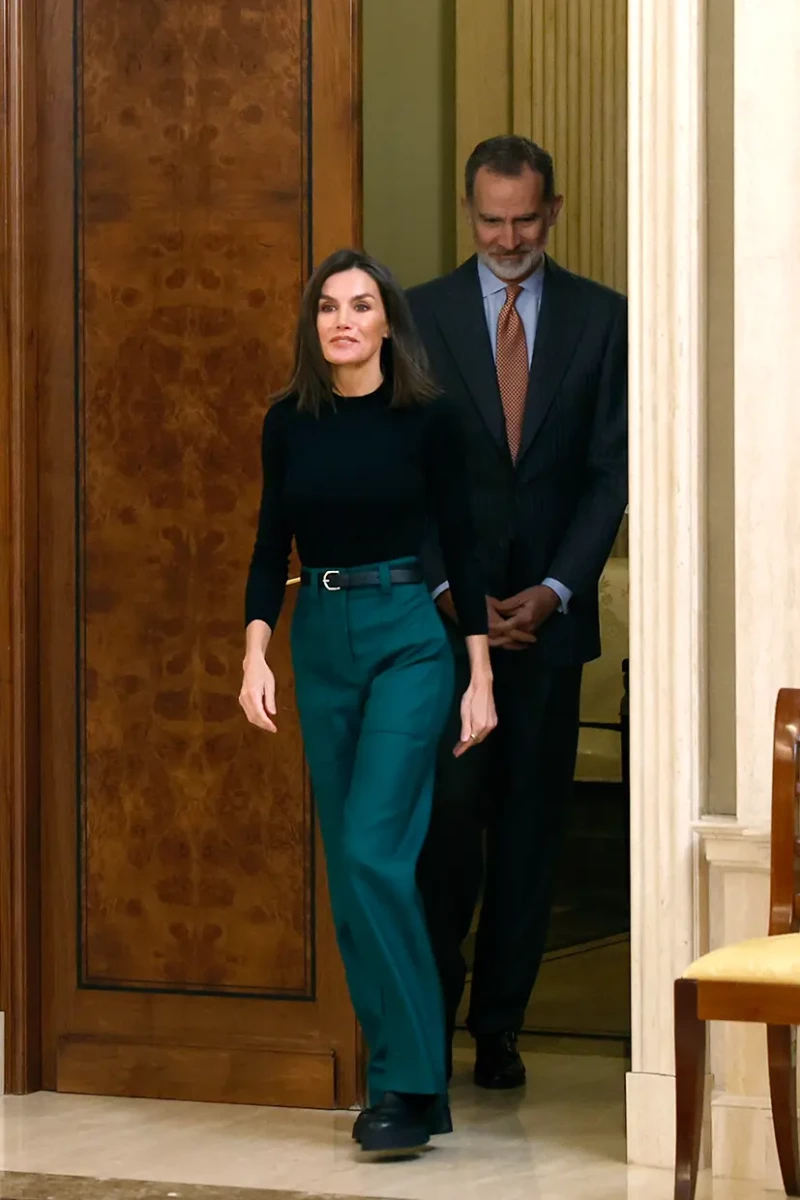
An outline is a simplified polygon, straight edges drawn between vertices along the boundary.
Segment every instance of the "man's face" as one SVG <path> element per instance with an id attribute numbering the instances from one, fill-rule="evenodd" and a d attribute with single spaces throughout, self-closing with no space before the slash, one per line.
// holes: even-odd
<path id="1" fill-rule="evenodd" d="M 518 282 L 528 277 L 541 262 L 551 229 L 555 223 L 563 203 L 561 195 L 547 201 L 544 196 L 544 177 L 526 166 L 518 177 L 501 176 L 482 166 L 476 176 L 472 200 L 465 200 L 465 207 L 470 220 L 477 254 L 497 277 L 507 282 Z"/>

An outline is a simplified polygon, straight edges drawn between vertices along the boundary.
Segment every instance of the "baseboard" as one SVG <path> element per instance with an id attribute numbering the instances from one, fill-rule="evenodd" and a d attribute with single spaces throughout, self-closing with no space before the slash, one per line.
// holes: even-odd
<path id="1" fill-rule="evenodd" d="M 768 1190 L 783 1191 L 775 1141 L 769 1099 L 718 1092 L 712 1099 L 712 1172 L 715 1177 L 753 1181 Z"/>
<path id="2" fill-rule="evenodd" d="M 132 1097 L 331 1110 L 336 1107 L 336 1065 L 333 1050 L 272 1049 L 261 1046 L 208 1045 L 152 1040 L 138 1042 L 109 1035 L 69 1035 L 58 1037 L 56 1091 L 75 1094 Z"/>
<path id="3" fill-rule="evenodd" d="M 626 1078 L 626 1109 L 627 1161 L 633 1165 L 672 1169 L 675 1161 L 675 1076 L 630 1071 Z M 712 1078 L 706 1077 L 706 1112 L 704 1118 L 700 1165 L 704 1167 L 710 1164 L 711 1106 Z"/>
<path id="4" fill-rule="evenodd" d="M 706 1117 L 704 1121 L 701 1168 L 711 1166 L 714 1177 L 750 1181 L 764 1189 L 783 1192 L 768 1098 L 746 1096 L 712 1091 L 712 1077 L 706 1076 Z M 674 1165 L 674 1077 L 630 1072 L 627 1077 L 627 1157 L 630 1164 L 671 1169 Z"/>

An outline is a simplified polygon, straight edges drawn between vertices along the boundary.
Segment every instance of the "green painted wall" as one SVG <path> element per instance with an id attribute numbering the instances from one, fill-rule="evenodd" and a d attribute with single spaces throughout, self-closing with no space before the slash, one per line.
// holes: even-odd
<path id="1" fill-rule="evenodd" d="M 707 300 L 707 482 L 708 504 L 707 599 L 711 616 L 708 633 L 709 705 L 708 721 L 709 755 L 708 812 L 735 815 L 737 782 L 736 677 L 734 426 L 734 34 L 735 0 L 709 0 L 707 11 L 707 68 L 706 135 L 708 174 L 706 198 L 708 239 L 707 252 L 708 291 Z"/>
<path id="2" fill-rule="evenodd" d="M 390 267 L 406 287 L 449 271 L 455 266 L 456 191 L 455 186 L 454 58 L 455 0 L 363 0 L 364 244 L 366 249 Z"/>

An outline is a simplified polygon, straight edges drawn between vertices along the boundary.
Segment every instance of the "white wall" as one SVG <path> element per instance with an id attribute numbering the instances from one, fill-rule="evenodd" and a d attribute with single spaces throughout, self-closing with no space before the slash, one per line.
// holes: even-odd
<path id="1" fill-rule="evenodd" d="M 800 336 L 800 227 L 796 199 L 800 189 L 800 4 L 793 0 L 709 0 L 709 111 L 716 106 L 716 122 L 709 117 L 709 387 L 709 534 L 709 602 L 710 696 L 712 743 L 710 785 L 719 799 L 735 788 L 735 820 L 704 822 L 701 834 L 705 864 L 700 880 L 700 896 L 708 911 L 708 947 L 766 934 L 769 914 L 770 823 L 773 717 L 776 693 L 781 686 L 800 686 Z M 711 1031 L 711 1068 L 714 1078 L 710 1143 L 714 1174 L 779 1187 L 779 1173 L 769 1107 L 765 1036 L 760 1026 L 716 1023 Z M 725 55 L 733 60 L 729 89 Z"/>

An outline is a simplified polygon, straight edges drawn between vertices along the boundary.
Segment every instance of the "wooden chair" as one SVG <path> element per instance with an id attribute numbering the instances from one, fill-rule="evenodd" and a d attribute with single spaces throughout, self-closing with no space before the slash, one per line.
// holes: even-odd
<path id="1" fill-rule="evenodd" d="M 786 1195 L 800 1197 L 795 1049 L 796 1026 L 800 1023 L 800 897 L 795 888 L 800 877 L 800 770 L 800 690 L 784 690 L 778 694 L 775 721 L 772 806 L 771 871 L 771 906 L 769 936 L 717 949 L 697 960 L 675 984 L 676 1143 L 675 1200 L 693 1200 L 695 1195 L 703 1113 L 706 1057 L 706 1021 L 715 1020 L 766 1024 L 771 1104 L 780 1166 Z"/>

